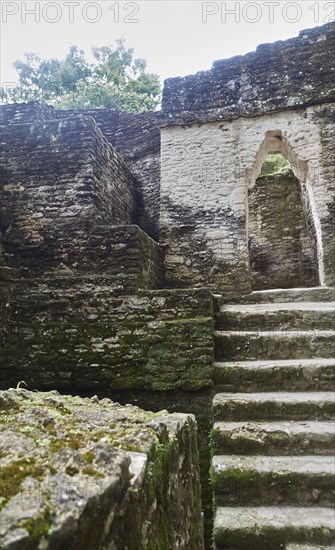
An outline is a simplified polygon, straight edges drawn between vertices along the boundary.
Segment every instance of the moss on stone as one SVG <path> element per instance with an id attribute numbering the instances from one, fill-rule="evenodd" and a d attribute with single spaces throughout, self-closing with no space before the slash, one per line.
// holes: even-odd
<path id="1" fill-rule="evenodd" d="M 0 479 L 1 495 L 0 510 L 8 501 L 8 500 L 20 492 L 22 482 L 29 476 L 39 479 L 44 476 L 44 470 L 41 465 L 36 465 L 36 462 L 34 458 L 22 458 L 22 459 L 14 461 L 8 464 L 3 465 L 0 469 Z"/>
<path id="2" fill-rule="evenodd" d="M 31 543 L 36 543 L 44 536 L 48 535 L 49 531 L 51 527 L 51 522 L 50 520 L 51 514 L 50 510 L 47 506 L 42 513 L 37 517 L 30 518 L 19 522 L 18 526 L 23 528 L 27 530 L 29 534 L 29 538 Z"/>
<path id="3" fill-rule="evenodd" d="M 136 297 L 134 306 L 129 298 L 116 301 L 109 316 L 103 313 L 104 321 L 91 320 L 85 311 L 80 315 L 73 314 L 64 321 L 65 313 L 52 314 L 48 309 L 46 301 L 45 311 L 36 310 L 34 302 L 29 319 L 21 315 L 7 326 L 2 355 L 6 355 L 10 385 L 16 381 L 16 372 L 26 379 L 29 386 L 42 388 L 51 384 L 63 390 L 67 387 L 88 388 L 93 387 L 126 389 L 135 388 L 166 390 L 179 388 L 198 389 L 212 386 L 213 334 L 213 307 L 209 291 L 171 291 L 163 290 Z M 91 308 L 101 316 L 100 295 L 99 302 Z M 58 299 L 47 287 L 51 304 Z M 29 322 L 29 348 L 26 344 L 26 331 Z M 192 368 L 193 376 L 189 377 L 189 369 Z M 23 344 L 18 347 L 18 340 Z M 29 296 L 24 297 L 29 302 Z"/>
<path id="4" fill-rule="evenodd" d="M 86 466 L 81 470 L 83 474 L 91 476 L 98 478 L 104 478 L 105 476 L 103 473 L 94 468 L 90 466 Z"/>
<path id="5" fill-rule="evenodd" d="M 86 451 L 84 454 L 85 459 L 88 465 L 92 464 L 95 457 L 95 453 L 92 451 Z"/>

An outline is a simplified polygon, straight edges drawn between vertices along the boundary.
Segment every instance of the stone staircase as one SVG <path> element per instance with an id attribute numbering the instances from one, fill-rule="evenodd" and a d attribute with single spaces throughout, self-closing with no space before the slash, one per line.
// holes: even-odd
<path id="1" fill-rule="evenodd" d="M 334 351 L 335 345 L 333 290 L 327 288 L 258 291 L 242 298 L 239 303 L 224 303 L 223 297 L 218 297 L 215 338 L 216 359 L 214 370 L 216 390 L 213 403 L 214 423 L 212 431 L 212 455 L 211 476 L 214 494 L 214 545 L 216 549 L 299 550 L 335 549 L 335 400 L 334 396 L 335 382 Z"/>

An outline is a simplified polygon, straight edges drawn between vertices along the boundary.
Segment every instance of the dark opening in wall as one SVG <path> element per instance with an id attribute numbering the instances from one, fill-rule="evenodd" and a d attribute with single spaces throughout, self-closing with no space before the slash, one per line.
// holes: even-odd
<path id="1" fill-rule="evenodd" d="M 304 286 L 318 286 L 318 274 L 315 245 L 308 212 L 304 203 L 302 185 L 291 169 L 289 164 L 281 154 L 269 154 L 263 163 L 261 172 L 253 188 L 248 190 L 249 219 L 248 224 L 248 240 L 252 289 L 285 288 Z"/>

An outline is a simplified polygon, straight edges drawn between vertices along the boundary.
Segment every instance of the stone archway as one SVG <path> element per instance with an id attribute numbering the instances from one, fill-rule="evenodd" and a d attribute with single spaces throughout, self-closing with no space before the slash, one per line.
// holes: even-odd
<path id="1" fill-rule="evenodd" d="M 318 243 L 318 221 L 313 205 L 313 195 L 308 176 L 308 163 L 298 159 L 291 147 L 279 131 L 271 131 L 266 133 L 253 165 L 247 170 L 246 227 L 249 252 L 251 283 L 253 289 L 301 287 L 317 286 L 321 282 L 320 271 L 320 259 L 322 261 L 322 243 Z M 262 164 L 270 153 L 281 154 L 290 165 L 277 174 L 265 176 L 261 175 Z"/>

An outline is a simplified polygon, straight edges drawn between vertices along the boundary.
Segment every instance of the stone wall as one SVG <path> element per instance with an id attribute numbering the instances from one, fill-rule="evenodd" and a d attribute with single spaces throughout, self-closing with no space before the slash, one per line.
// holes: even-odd
<path id="1" fill-rule="evenodd" d="M 0 125 L 6 126 L 27 123 L 46 122 L 54 120 L 64 120 L 76 118 L 82 119 L 92 117 L 105 138 L 122 157 L 135 178 L 134 187 L 136 194 L 137 206 L 136 221 L 147 234 L 157 241 L 158 237 L 160 194 L 160 131 L 158 126 L 159 112 L 147 112 L 136 114 L 116 111 L 112 109 L 92 109 L 82 110 L 78 109 L 56 110 L 51 106 L 39 104 L 34 102 L 30 102 L 26 104 L 0 105 Z"/>
<path id="2" fill-rule="evenodd" d="M 335 37 L 335 26 L 333 22 L 323 26 L 301 31 L 299 37 L 269 44 L 258 45 L 256 51 L 245 55 L 216 61 L 210 71 L 199 72 L 190 76 L 169 79 L 164 82 L 162 113 L 162 125 L 185 124 L 225 120 L 239 117 L 260 115 L 290 109 L 294 110 L 311 105 L 335 101 L 335 90 L 333 56 Z"/>
<path id="3" fill-rule="evenodd" d="M 55 110 L 52 106 L 35 102 L 31 102 L 27 103 L 19 103 L 4 105 L 0 105 L 0 126 L 12 125 L 22 123 L 27 123 L 46 122 L 56 118 L 55 114 Z"/>
<path id="4" fill-rule="evenodd" d="M 105 118 L 97 115 L 97 110 L 92 114 L 104 134 L 122 156 L 136 179 L 140 201 L 138 213 L 138 222 L 140 226 L 148 235 L 157 240 L 159 227 L 160 193 L 160 132 L 158 126 L 158 113 L 152 112 L 139 114 L 119 113 L 117 129 L 112 136 Z"/>
<path id="5" fill-rule="evenodd" d="M 305 208 L 312 223 L 312 230 L 316 243 L 318 263 L 318 283 L 332 284 L 334 277 L 331 259 L 334 248 L 332 203 L 334 194 L 333 161 L 334 157 L 334 123 L 335 73 L 332 61 L 335 32 L 335 24 L 329 24 L 301 32 L 298 38 L 259 46 L 256 52 L 214 63 L 212 70 L 181 78 L 170 79 L 165 82 L 161 120 L 161 194 L 160 239 L 166 253 L 167 282 L 172 285 L 203 285 L 205 281 L 213 287 L 230 292 L 250 290 L 250 279 L 248 249 L 248 230 L 247 189 L 253 186 L 268 152 L 281 152 L 290 163 L 295 176 L 302 182 Z"/>
<path id="6" fill-rule="evenodd" d="M 248 192 L 249 228 L 249 251 L 252 289 L 301 287 L 317 286 L 318 281 L 315 245 L 307 214 L 305 211 L 302 199 L 302 191 L 300 183 L 291 170 L 286 170 L 272 176 L 264 176 L 257 178 L 255 186 Z"/>
<path id="7" fill-rule="evenodd" d="M 161 131 L 162 147 L 160 238 L 165 251 L 167 282 L 172 285 L 201 285 L 208 284 L 213 288 L 233 292 L 250 289 L 247 211 L 247 190 L 254 185 L 267 154 L 280 151 L 289 162 L 295 175 L 303 185 L 306 208 L 312 221 L 317 246 L 319 282 L 331 284 L 334 270 L 325 256 L 324 250 L 330 250 L 332 241 L 331 204 L 334 193 L 334 181 L 331 170 L 332 142 L 324 138 L 334 132 L 330 115 L 333 111 L 333 105 L 321 105 L 296 110 L 228 121 L 186 126 L 177 125 L 164 127 Z"/>
<path id="8" fill-rule="evenodd" d="M 0 284 L 0 297 L 2 317 L 0 364 L 3 388 L 14 386 L 22 379 L 29 384 L 29 388 L 77 391 L 86 390 L 94 391 L 101 390 L 107 391 L 120 389 L 173 390 L 181 389 L 191 391 L 212 387 L 213 342 L 213 307 L 212 296 L 208 290 L 162 291 L 143 291 L 136 295 L 116 295 L 108 277 L 86 276 L 73 278 L 68 277 Z"/>
<path id="9" fill-rule="evenodd" d="M 160 197 L 160 132 L 158 126 L 159 113 L 153 112 L 135 114 L 115 111 L 110 109 L 97 109 L 93 110 L 72 110 L 56 111 L 55 115 L 59 118 L 85 115 L 93 117 L 101 131 L 106 138 L 120 154 L 136 179 L 136 189 L 138 193 L 138 222 L 140 226 L 148 235 L 157 240 L 158 236 Z"/>
<path id="10" fill-rule="evenodd" d="M 321 117 L 320 122 L 322 128 L 321 137 L 321 144 L 322 152 L 320 162 L 320 167 L 318 176 L 320 180 L 326 183 L 326 187 L 323 192 L 320 184 L 314 193 L 324 193 L 324 200 L 326 204 L 321 217 L 322 245 L 323 260 L 325 272 L 325 279 L 328 285 L 335 285 L 335 190 L 334 186 L 335 174 L 335 168 L 334 164 L 335 154 L 335 113 L 334 104 L 329 108 L 316 115 Z M 325 119 L 326 124 L 322 123 Z"/>
<path id="11" fill-rule="evenodd" d="M 96 396 L 89 399 L 60 395 L 55 391 L 47 393 L 30 392 L 20 388 L 0 393 L 1 409 L 5 412 L 0 445 L 1 477 L 1 522 L 0 545 L 3 550 L 17 548 L 54 550 L 62 548 L 77 550 L 96 548 L 142 550 L 173 548 L 203 550 L 203 540 L 196 424 L 193 416 L 184 414 L 150 413 L 129 405 L 122 406 L 106 398 L 100 401 Z"/>
<path id="12" fill-rule="evenodd" d="M 196 417 L 197 427 L 197 433 L 200 468 L 202 507 L 204 515 L 204 530 L 205 546 L 206 550 L 212 550 L 213 514 L 213 494 L 211 485 L 208 481 L 208 473 L 210 469 L 210 448 L 209 443 L 213 420 L 212 404 L 214 393 L 214 386 L 203 390 L 195 391 L 171 390 L 173 391 L 119 390 L 97 390 L 97 394 L 99 398 L 106 397 L 123 404 L 131 403 L 145 410 L 156 412 L 167 409 L 170 413 L 191 413 Z M 83 396 L 89 396 L 90 392 L 88 390 L 78 393 Z"/>
<path id="13" fill-rule="evenodd" d="M 134 179 L 119 155 L 103 137 L 93 119 L 88 117 L 76 118 L 57 121 L 17 124 L 1 127 L 1 154 L 0 158 L 1 176 L 0 184 L 2 200 L 0 222 L 6 265 L 19 267 L 30 272 L 46 269 L 53 263 L 61 263 L 71 249 L 76 246 L 74 234 L 80 232 L 87 235 L 96 224 L 132 224 L 136 216 Z"/>
<path id="14" fill-rule="evenodd" d="M 109 291 L 114 295 L 135 293 L 140 289 L 154 289 L 162 286 L 164 279 L 162 255 L 159 246 L 136 225 L 128 226 L 96 226 L 92 228 L 89 234 L 85 230 L 72 232 L 70 245 L 61 235 L 56 244 L 56 250 L 51 245 L 42 256 L 38 254 L 34 260 L 34 271 L 31 270 L 31 261 L 29 269 L 21 266 L 17 257 L 11 258 L 11 265 L 17 265 L 16 269 L 0 263 L 0 281 L 8 281 L 25 278 L 43 276 L 43 278 L 64 276 L 68 277 L 81 276 L 91 277 L 97 275 L 103 276 L 109 287 Z M 6 260 L 9 254 L 4 254 Z"/>

